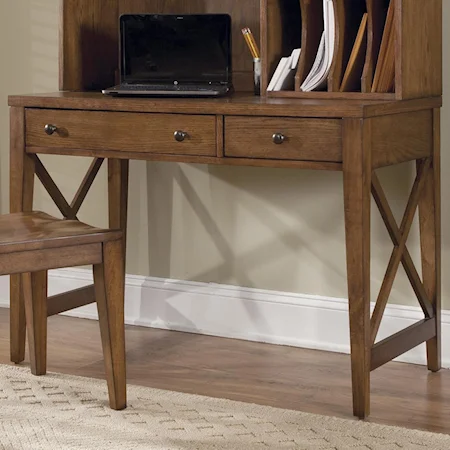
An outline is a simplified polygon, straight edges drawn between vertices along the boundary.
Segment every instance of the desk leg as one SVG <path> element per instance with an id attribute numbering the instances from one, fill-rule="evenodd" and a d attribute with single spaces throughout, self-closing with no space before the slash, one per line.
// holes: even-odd
<path id="1" fill-rule="evenodd" d="M 123 241 L 124 258 L 126 254 L 127 213 L 128 203 L 128 187 L 129 165 L 129 160 L 109 159 L 108 162 L 108 187 L 109 209 L 109 227 L 122 230 L 124 234 L 124 243 Z"/>
<path id="2" fill-rule="evenodd" d="M 370 216 L 371 194 L 371 164 L 370 143 L 368 139 L 370 122 L 357 119 L 343 119 L 343 166 L 346 248 L 349 304 L 353 404 L 354 415 L 362 419 L 368 416 L 370 411 L 370 360 L 371 356 L 370 329 Z"/>
<path id="3" fill-rule="evenodd" d="M 25 152 L 25 113 L 24 108 L 11 107 L 10 112 L 10 212 L 13 213 L 27 211 L 31 211 L 33 206 L 34 166 L 34 162 Z M 21 278 L 20 274 L 10 275 L 10 356 L 12 362 L 19 363 L 23 361 L 25 356 L 25 349 L 26 327 L 24 300 L 22 290 Z"/>
<path id="4" fill-rule="evenodd" d="M 427 342 L 427 351 L 428 369 L 434 372 L 441 370 L 441 244 L 440 240 L 441 236 L 440 195 L 440 110 L 436 109 L 433 114 L 433 129 L 434 133 L 432 170 L 429 172 L 419 204 L 419 216 L 421 243 L 422 263 L 423 281 L 426 292 L 433 306 L 436 322 L 436 336 Z"/>

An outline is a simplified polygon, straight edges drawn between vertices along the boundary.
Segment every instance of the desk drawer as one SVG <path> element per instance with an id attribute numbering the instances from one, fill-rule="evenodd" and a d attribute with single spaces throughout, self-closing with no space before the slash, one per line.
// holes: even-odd
<path id="1" fill-rule="evenodd" d="M 216 156 L 216 116 L 171 114 L 133 113 L 58 110 L 35 109 L 29 109 L 26 113 L 26 146 L 47 147 L 73 149 L 104 150 L 167 154 Z M 45 130 L 46 124 L 52 124 L 58 128 L 52 135 L 48 135 Z M 174 135 L 176 131 L 180 132 L 177 140 Z M 185 133 L 184 140 L 181 133 Z"/>
<path id="2" fill-rule="evenodd" d="M 259 117 L 243 117 L 231 116 L 225 118 L 225 156 L 231 157 L 276 159 L 322 161 L 338 162 L 342 161 L 342 149 L 341 120 L 335 119 L 306 119 Z"/>

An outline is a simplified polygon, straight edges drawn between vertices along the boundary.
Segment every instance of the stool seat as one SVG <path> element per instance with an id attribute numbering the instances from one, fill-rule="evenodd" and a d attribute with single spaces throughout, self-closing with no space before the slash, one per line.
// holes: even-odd
<path id="1" fill-rule="evenodd" d="M 112 230 L 96 228 L 75 220 L 57 219 L 45 213 L 37 211 L 32 212 L 8 214 L 6 215 L 0 215 L 0 254 L 43 249 L 65 247 L 103 242 L 120 239 L 122 235 L 121 230 Z"/>
<path id="2" fill-rule="evenodd" d="M 96 301 L 98 311 L 110 405 L 114 409 L 122 409 L 126 407 L 126 380 L 124 324 L 124 283 L 125 279 L 123 249 L 123 231 L 96 228 L 75 220 L 58 219 L 39 211 L 29 212 L 0 215 L 0 275 L 21 274 L 11 277 L 11 291 L 16 293 L 15 302 L 11 302 L 10 317 L 11 351 L 11 360 L 16 363 L 23 362 L 25 355 L 25 340 L 28 333 L 31 372 L 35 375 L 45 375 L 47 355 L 47 316 L 65 311 Z M 48 298 L 48 270 L 85 265 L 93 265 L 94 285 L 78 289 Z M 56 313 L 54 304 L 58 305 Z"/>

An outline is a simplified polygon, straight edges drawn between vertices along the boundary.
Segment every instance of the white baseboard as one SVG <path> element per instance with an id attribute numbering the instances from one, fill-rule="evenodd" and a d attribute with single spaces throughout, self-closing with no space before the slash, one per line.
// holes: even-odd
<path id="1" fill-rule="evenodd" d="M 127 324 L 197 333 L 232 338 L 345 353 L 349 353 L 349 333 L 347 299 L 322 297 L 198 282 L 170 280 L 132 275 L 128 275 L 126 281 L 126 298 L 125 319 Z M 411 325 L 424 317 L 420 308 L 390 305 L 386 309 L 379 336 L 383 338 Z M 49 295 L 81 287 L 92 282 L 91 271 L 82 269 L 62 269 L 49 272 Z M 450 369 L 450 347 L 446 345 L 450 340 L 450 311 L 442 311 L 443 366 Z M 398 358 L 398 361 L 420 364 L 426 364 L 425 344 L 423 344 Z M 96 305 L 89 305 L 66 313 L 71 316 L 93 319 L 97 318 Z M 8 307 L 9 291 L 8 277 L 0 277 L 0 306 Z"/>

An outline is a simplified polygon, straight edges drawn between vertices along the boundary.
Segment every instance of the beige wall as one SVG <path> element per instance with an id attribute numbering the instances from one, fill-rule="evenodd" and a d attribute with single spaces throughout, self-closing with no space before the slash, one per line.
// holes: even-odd
<path id="1" fill-rule="evenodd" d="M 160 163 L 131 162 L 130 184 L 128 273 L 212 282 L 338 297 L 346 297 L 346 277 L 341 174 L 291 170 L 222 167 Z M 8 94 L 37 92 L 57 90 L 58 50 L 58 0 L 0 0 L 0 131 L 1 207 L 3 212 L 8 212 Z M 445 307 L 450 309 L 450 280 L 445 276 L 449 269 L 450 212 L 445 201 L 450 190 L 450 155 L 445 151 L 450 142 L 450 105 L 446 105 L 443 111 L 443 155 L 442 159 L 443 189 L 443 290 Z M 73 194 L 90 161 L 83 159 L 52 157 L 44 161 L 65 194 Z M 392 247 L 377 211 L 373 208 L 373 250 L 372 293 L 376 296 Z M 412 164 L 399 168 L 384 169 L 380 175 L 399 217 L 413 176 Z M 81 219 L 96 225 L 106 225 L 106 177 L 103 169 L 80 215 Z M 413 293 L 403 272 L 394 285 L 394 303 L 414 304 Z M 35 207 L 57 213 L 49 198 L 38 185 Z M 444 48 L 446 94 L 449 88 L 450 48 L 447 44 Z M 418 258 L 417 226 L 414 226 L 409 243 L 414 260 Z M 450 24 L 450 1 L 444 0 L 444 22 Z M 445 27 L 444 42 L 449 42 L 449 29 Z"/>

